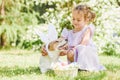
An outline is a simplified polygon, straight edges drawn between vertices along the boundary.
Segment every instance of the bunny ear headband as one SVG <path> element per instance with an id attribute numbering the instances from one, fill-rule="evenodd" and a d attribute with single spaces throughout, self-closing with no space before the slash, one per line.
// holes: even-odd
<path id="1" fill-rule="evenodd" d="M 48 26 L 48 30 L 47 34 L 44 33 L 39 31 L 39 29 L 34 29 L 35 33 L 40 37 L 41 41 L 45 43 L 46 44 L 46 48 L 48 51 L 48 44 L 52 41 L 56 40 L 58 38 L 58 34 L 56 29 L 54 25 L 50 24 Z"/>

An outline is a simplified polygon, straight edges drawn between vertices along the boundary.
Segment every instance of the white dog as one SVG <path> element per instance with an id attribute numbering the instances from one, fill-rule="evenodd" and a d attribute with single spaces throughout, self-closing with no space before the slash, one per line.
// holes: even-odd
<path id="1" fill-rule="evenodd" d="M 60 47 L 66 44 L 68 42 L 66 40 L 58 41 L 57 40 L 55 41 L 50 42 L 48 46 L 47 45 L 46 49 L 48 53 L 48 55 L 46 56 L 42 56 L 41 54 L 40 61 L 40 68 L 42 73 L 45 73 L 47 70 L 52 69 L 52 64 L 56 64 L 54 63 L 58 62 L 59 56 L 59 54 L 61 50 L 59 50 L 59 46 Z"/>
<path id="2" fill-rule="evenodd" d="M 59 53 L 62 51 L 58 49 L 60 48 L 60 47 L 65 45 L 66 43 L 67 45 L 67 40 L 63 39 L 56 39 L 58 38 L 58 34 L 54 26 L 53 25 L 49 25 L 48 28 L 48 34 L 46 34 L 46 35 L 41 32 L 40 32 L 36 30 L 35 30 L 38 35 L 39 35 L 41 40 L 46 44 L 46 47 L 45 47 L 48 54 L 47 56 L 42 56 L 41 54 L 40 59 L 40 68 L 42 73 L 44 73 L 50 69 L 52 69 L 52 64 L 56 63 L 57 62 L 58 62 L 59 57 Z"/>

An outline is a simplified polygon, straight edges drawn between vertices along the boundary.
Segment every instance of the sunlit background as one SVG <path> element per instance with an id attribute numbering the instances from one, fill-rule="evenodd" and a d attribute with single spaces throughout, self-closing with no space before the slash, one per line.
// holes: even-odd
<path id="1" fill-rule="evenodd" d="M 91 7 L 91 8 L 96 14 L 96 18 L 94 22 L 92 23 L 95 25 L 96 31 L 95 29 L 95 34 L 93 39 L 98 49 L 98 54 L 101 55 L 106 55 L 109 57 L 99 57 L 102 61 L 111 72 L 108 71 L 108 74 L 104 72 L 104 73 L 97 74 L 101 77 L 110 74 L 107 78 L 103 79 L 104 80 L 110 80 L 111 78 L 107 79 L 112 75 L 113 75 L 115 79 L 119 75 L 114 75 L 112 74 L 114 70 L 115 68 L 116 73 L 120 73 L 119 69 L 120 65 L 117 61 L 112 61 L 117 63 L 115 64 L 107 64 L 109 63 L 113 60 L 115 60 L 120 61 L 120 11 L 120 0 L 0 0 L 0 52 L 2 55 L 0 56 L 0 74 L 3 74 L 3 76 L 7 76 L 3 69 L 9 70 L 9 68 L 6 69 L 5 66 L 11 67 L 8 62 L 9 60 L 3 58 L 8 58 L 10 54 L 9 54 L 5 57 L 3 53 L 10 53 L 21 54 L 26 53 L 23 58 L 23 62 L 19 61 L 15 64 L 11 64 L 16 66 L 18 66 L 18 68 L 14 68 L 17 69 L 21 72 L 22 72 L 21 75 L 26 78 L 25 74 L 28 72 L 24 72 L 24 69 L 20 69 L 19 70 L 19 65 L 27 64 L 30 66 L 34 65 L 38 68 L 27 68 L 29 69 L 27 70 L 32 69 L 36 71 L 39 70 L 37 64 L 39 63 L 33 62 L 29 63 L 29 59 L 33 59 L 33 61 L 35 56 L 39 59 L 38 54 L 31 58 L 31 56 L 27 57 L 27 62 L 24 63 L 25 58 L 24 57 L 30 52 L 19 52 L 23 50 L 28 51 L 33 51 L 34 54 L 37 50 L 40 54 L 40 52 L 41 45 L 43 44 L 40 39 L 35 33 L 34 31 L 35 27 L 36 29 L 38 28 L 42 31 L 46 31 L 47 27 L 48 26 L 46 25 L 51 23 L 55 25 L 58 32 L 59 32 L 59 37 L 63 28 L 65 28 L 72 29 L 71 18 L 71 14 L 72 8 L 78 4 L 85 4 Z M 16 71 L 16 72 L 13 71 L 14 75 L 19 74 L 19 72 L 17 73 L 16 74 L 17 70 Z M 3 61 L 7 61 L 7 63 L 6 64 L 2 63 Z M 39 71 L 35 73 L 38 75 L 40 75 Z M 11 57 L 9 61 L 14 61 Z M 106 63 L 105 63 L 107 58 L 109 59 L 107 63 Z M 34 80 L 30 78 L 25 79 L 28 80 Z M 37 76 L 35 76 L 35 79 L 38 80 Z M 4 80 L 9 80 L 9 78 L 6 79 L 2 78 Z M 30 73 L 30 77 L 34 74 Z M 13 51 L 11 52 L 10 52 L 11 48 Z M 10 74 L 12 73 L 8 73 L 8 77 Z M 36 59 L 35 60 L 38 62 L 38 59 Z M 19 51 L 15 51 L 16 50 L 21 50 Z M 4 64 L 4 68 L 2 67 Z M 82 76 L 78 76 L 78 78 L 80 77 Z M 19 79 L 23 79 L 25 78 L 21 78 Z M 86 78 L 86 80 L 90 79 Z M 100 77 L 100 79 L 98 80 L 102 80 Z M 15 56 L 14 54 L 13 59 Z M 49 80 L 53 80 L 53 77 L 52 79 Z M 78 80 L 77 77 L 76 80 Z M 18 56 L 20 55 L 15 55 Z M 17 58 L 20 59 L 22 58 Z M 30 72 L 29 70 L 28 73 Z M 12 78 L 15 79 L 17 78 Z M 45 79 L 48 80 L 50 79 Z"/>

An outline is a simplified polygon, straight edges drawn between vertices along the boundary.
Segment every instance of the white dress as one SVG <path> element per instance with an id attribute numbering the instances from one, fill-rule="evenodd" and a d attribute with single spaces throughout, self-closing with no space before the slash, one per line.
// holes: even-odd
<path id="1" fill-rule="evenodd" d="M 91 71 L 94 71 L 105 70 L 105 67 L 101 65 L 100 64 L 98 56 L 96 47 L 93 42 L 92 37 L 94 33 L 94 25 L 91 24 L 87 26 L 82 29 L 81 31 L 74 33 L 73 30 L 69 30 L 69 32 L 67 29 L 63 29 L 62 33 L 61 35 L 67 39 L 68 39 L 68 43 L 69 49 L 73 47 L 75 48 L 74 55 L 74 62 L 77 62 L 79 66 L 79 70 L 80 69 Z M 91 34 L 89 42 L 86 46 L 82 45 L 80 45 L 80 43 L 83 37 L 84 33 L 89 27 L 91 31 Z M 68 59 L 68 63 L 72 63 L 69 61 Z"/>

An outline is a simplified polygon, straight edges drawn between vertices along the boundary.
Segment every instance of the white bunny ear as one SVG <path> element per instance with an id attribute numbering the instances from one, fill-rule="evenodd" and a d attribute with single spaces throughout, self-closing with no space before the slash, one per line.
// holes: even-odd
<path id="1" fill-rule="evenodd" d="M 54 25 L 50 24 L 49 26 L 48 24 L 48 35 L 47 36 L 50 42 L 56 40 L 58 38 L 58 34 Z"/>
<path id="2" fill-rule="evenodd" d="M 56 40 L 58 38 L 58 34 L 55 27 L 53 26 L 55 25 L 49 24 L 48 27 L 48 34 L 45 34 L 39 31 L 41 30 L 37 29 L 34 29 L 35 33 L 40 37 L 41 41 L 47 44 L 52 41 Z"/>
<path id="3" fill-rule="evenodd" d="M 35 33 L 40 37 L 41 41 L 47 44 L 49 42 L 47 37 L 46 34 L 43 33 L 38 30 L 40 29 L 34 29 Z"/>

